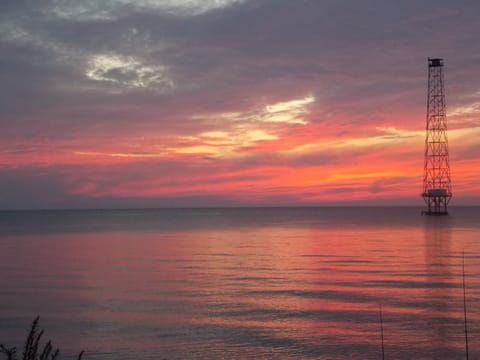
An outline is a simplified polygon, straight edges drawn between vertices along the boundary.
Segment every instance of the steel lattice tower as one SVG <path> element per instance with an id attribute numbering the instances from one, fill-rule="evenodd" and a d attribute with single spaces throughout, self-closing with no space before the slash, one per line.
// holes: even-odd
<path id="1" fill-rule="evenodd" d="M 425 152 L 423 187 L 422 197 L 423 197 L 428 208 L 423 214 L 432 215 L 448 215 L 447 206 L 452 196 L 451 185 L 447 131 L 447 125 L 443 70 L 443 59 L 436 58 L 432 59 L 428 58 L 428 85 L 427 106 L 426 129 Z"/>

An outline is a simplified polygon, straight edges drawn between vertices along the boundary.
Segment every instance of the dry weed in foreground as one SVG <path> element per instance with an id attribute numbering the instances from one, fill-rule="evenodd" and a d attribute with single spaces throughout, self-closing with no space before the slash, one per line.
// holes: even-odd
<path id="1" fill-rule="evenodd" d="M 0 344 L 0 355 L 4 355 L 3 359 L 10 360 L 59 360 L 59 349 L 53 347 L 51 341 L 48 341 L 43 347 L 40 345 L 40 341 L 44 333 L 44 330 L 39 330 L 38 326 L 39 322 L 39 316 L 33 322 L 26 340 L 24 350 L 21 358 L 17 358 L 17 351 L 16 347 L 10 348 L 5 347 L 3 344 Z M 81 360 L 83 355 L 84 351 L 81 351 L 76 360 Z"/>

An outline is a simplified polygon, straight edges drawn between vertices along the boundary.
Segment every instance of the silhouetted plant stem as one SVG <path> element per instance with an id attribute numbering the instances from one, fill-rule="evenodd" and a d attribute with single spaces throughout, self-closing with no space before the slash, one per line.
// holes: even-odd
<path id="1" fill-rule="evenodd" d="M 464 325 L 465 337 L 466 355 L 466 359 L 468 360 L 469 358 L 468 336 L 468 329 L 467 316 L 466 299 L 466 295 L 465 274 L 465 260 L 464 251 L 462 254 L 462 269 L 463 289 L 463 294 L 464 314 Z"/>
<path id="2" fill-rule="evenodd" d="M 382 356 L 382 360 L 386 359 L 385 358 L 384 343 L 384 338 L 383 321 L 382 306 L 380 303 L 379 308 L 379 318 L 380 322 L 381 340 Z"/>

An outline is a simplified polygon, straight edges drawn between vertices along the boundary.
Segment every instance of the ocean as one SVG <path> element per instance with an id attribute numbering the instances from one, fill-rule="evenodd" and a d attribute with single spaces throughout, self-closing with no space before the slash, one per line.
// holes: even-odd
<path id="1" fill-rule="evenodd" d="M 464 258 L 470 359 L 480 359 L 480 207 L 451 207 L 449 217 L 420 216 L 421 207 L 363 207 L 326 208 L 257 208 L 34 211 L 0 212 L 0 343 L 21 348 L 30 323 L 39 314 L 47 338 L 61 349 L 62 359 L 72 358 L 82 349 L 86 351 L 84 360 L 172 359 L 382 359 L 380 305 L 382 309 L 385 359 L 465 359 L 465 349 L 462 264 Z"/>

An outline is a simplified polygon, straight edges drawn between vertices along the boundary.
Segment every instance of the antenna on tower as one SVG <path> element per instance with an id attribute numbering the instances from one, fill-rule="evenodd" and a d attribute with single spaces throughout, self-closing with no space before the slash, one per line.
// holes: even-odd
<path id="1" fill-rule="evenodd" d="M 447 129 L 443 68 L 443 59 L 437 58 L 428 58 L 428 84 L 427 107 L 426 130 L 423 190 L 422 196 L 427 206 L 427 210 L 422 214 L 431 215 L 448 215 L 447 206 L 452 196 L 451 186 Z"/>

